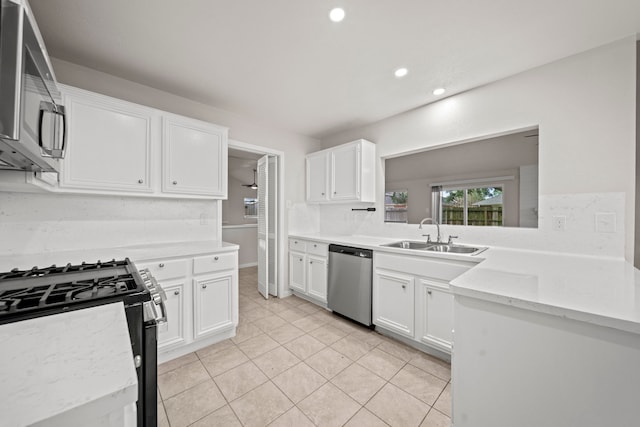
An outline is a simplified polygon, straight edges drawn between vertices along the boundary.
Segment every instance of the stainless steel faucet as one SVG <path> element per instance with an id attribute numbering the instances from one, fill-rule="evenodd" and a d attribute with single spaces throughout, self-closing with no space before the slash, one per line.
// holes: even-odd
<path id="1" fill-rule="evenodd" d="M 431 221 L 432 224 L 436 225 L 437 229 L 437 237 L 436 242 L 438 243 L 442 243 L 440 231 L 440 226 L 438 222 L 433 220 L 432 218 L 425 218 L 421 220 L 419 227 L 419 229 L 422 229 L 422 225 L 427 221 Z"/>

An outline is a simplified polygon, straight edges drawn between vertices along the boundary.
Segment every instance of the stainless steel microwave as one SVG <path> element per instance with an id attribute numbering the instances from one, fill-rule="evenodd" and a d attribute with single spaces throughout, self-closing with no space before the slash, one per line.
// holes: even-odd
<path id="1" fill-rule="evenodd" d="M 56 84 L 54 73 L 32 12 L 26 0 L 0 0 L 0 169 L 7 169 L 50 172 L 57 172 L 59 159 L 64 158 L 66 134 L 65 109 L 60 103 L 61 96 Z"/>

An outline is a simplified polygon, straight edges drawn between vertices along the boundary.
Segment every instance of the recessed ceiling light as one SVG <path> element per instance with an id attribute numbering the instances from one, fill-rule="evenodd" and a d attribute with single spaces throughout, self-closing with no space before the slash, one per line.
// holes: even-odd
<path id="1" fill-rule="evenodd" d="M 405 68 L 400 68 L 396 70 L 395 69 L 394 75 L 398 78 L 400 78 L 405 76 L 408 74 L 408 70 Z"/>
<path id="2" fill-rule="evenodd" d="M 445 91 L 445 89 L 443 88 L 438 88 L 433 91 L 433 92 L 434 95 L 439 96 L 437 95 L 442 95 Z"/>
<path id="3" fill-rule="evenodd" d="M 343 20 L 345 16 L 345 11 L 341 8 L 335 8 L 330 11 L 329 16 L 332 22 L 339 22 Z"/>

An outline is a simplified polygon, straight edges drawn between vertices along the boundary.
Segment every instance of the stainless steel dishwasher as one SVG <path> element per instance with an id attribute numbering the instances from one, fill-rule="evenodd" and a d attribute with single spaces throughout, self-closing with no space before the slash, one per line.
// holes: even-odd
<path id="1" fill-rule="evenodd" d="M 328 303 L 328 308 L 337 313 L 368 326 L 372 324 L 371 312 L 372 308 L 372 257 L 373 251 L 345 246 L 329 244 L 329 254 Z"/>

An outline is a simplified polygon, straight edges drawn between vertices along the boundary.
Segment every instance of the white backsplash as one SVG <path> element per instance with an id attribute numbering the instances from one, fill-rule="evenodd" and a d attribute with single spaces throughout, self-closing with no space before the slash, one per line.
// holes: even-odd
<path id="1" fill-rule="evenodd" d="M 287 208 L 288 222 L 288 234 L 299 234 L 316 233 L 320 231 L 320 211 L 317 205 L 309 204 L 302 202 L 294 203 L 289 207 Z"/>
<path id="2" fill-rule="evenodd" d="M 113 247 L 194 240 L 217 239 L 218 219 L 217 201 L 187 200 L 166 199 L 54 194 L 0 193 L 0 255 L 7 255 Z"/>
<path id="3" fill-rule="evenodd" d="M 625 193 L 591 193 L 587 194 L 543 195 L 539 196 L 539 229 L 486 227 L 441 226 L 441 234 L 444 241 L 450 235 L 459 236 L 457 242 L 463 244 L 473 244 L 588 255 L 614 257 L 624 257 L 624 219 Z M 420 231 L 417 225 L 397 224 L 387 224 L 383 222 L 384 211 L 377 205 L 377 212 L 352 211 L 351 208 L 362 207 L 355 204 L 342 204 L 340 205 L 315 205 L 320 215 L 320 226 L 318 230 L 311 228 L 299 230 L 298 234 L 319 232 L 332 235 L 368 235 L 420 240 L 425 238 L 422 234 L 430 234 L 433 240 L 436 235 L 436 226 L 426 223 Z M 596 213 L 610 213 L 615 216 L 616 232 L 596 232 Z M 554 216 L 564 216 L 566 220 L 565 231 L 555 231 L 552 226 L 552 220 Z"/>

